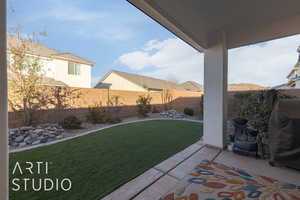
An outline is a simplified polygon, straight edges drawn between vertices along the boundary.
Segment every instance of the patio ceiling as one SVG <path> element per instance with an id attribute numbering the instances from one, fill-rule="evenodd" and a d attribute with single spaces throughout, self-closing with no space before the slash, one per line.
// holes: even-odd
<path id="1" fill-rule="evenodd" d="M 156 0 L 127 0 L 131 3 L 179 37 L 197 49 L 201 51 L 215 45 L 218 41 L 218 32 L 223 31 L 226 33 L 227 47 L 228 49 L 270 40 L 293 35 L 300 33 L 300 0 L 294 0 L 221 0 Z"/>

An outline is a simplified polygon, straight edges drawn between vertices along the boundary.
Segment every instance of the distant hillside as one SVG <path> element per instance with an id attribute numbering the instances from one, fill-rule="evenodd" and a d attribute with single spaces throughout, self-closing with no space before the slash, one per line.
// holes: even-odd
<path id="1" fill-rule="evenodd" d="M 231 91 L 243 91 L 260 90 L 267 89 L 267 87 L 255 84 L 245 83 L 241 83 L 239 84 L 229 84 L 228 86 L 228 90 Z"/>
<path id="2" fill-rule="evenodd" d="M 229 84 L 228 86 L 228 90 L 231 91 L 244 91 L 261 90 L 268 89 L 268 87 L 263 86 L 256 84 L 244 83 L 241 83 L 237 84 Z M 183 88 L 189 91 L 203 91 L 203 87 L 202 85 L 197 83 L 193 81 L 188 81 L 180 85 L 183 87 Z"/>

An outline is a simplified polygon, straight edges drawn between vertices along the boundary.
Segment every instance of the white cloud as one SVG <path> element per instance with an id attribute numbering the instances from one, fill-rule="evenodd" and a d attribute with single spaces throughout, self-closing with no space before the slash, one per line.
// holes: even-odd
<path id="1" fill-rule="evenodd" d="M 99 12 L 87 11 L 80 9 L 76 7 L 69 6 L 67 7 L 57 7 L 50 10 L 48 11 L 50 12 L 46 13 L 46 17 L 54 18 L 58 20 L 65 21 L 82 21 L 99 20 L 104 18 L 108 16 L 108 14 L 107 13 Z"/>
<path id="2" fill-rule="evenodd" d="M 254 83 L 269 86 L 280 84 L 286 82 L 286 76 L 292 68 L 297 60 L 297 54 L 296 50 L 300 42 L 300 35 L 259 44 L 231 50 L 229 50 L 229 83 Z M 125 53 L 119 57 L 118 62 L 127 66 L 131 69 L 146 75 L 167 79 L 171 77 L 175 78 L 182 82 L 182 81 L 193 80 L 202 83 L 203 81 L 203 54 L 198 52 L 188 45 L 179 39 L 171 38 L 162 41 L 152 40 L 146 43 L 144 47 L 137 51 Z M 149 72 L 147 69 L 152 69 L 151 67 L 155 68 Z"/>
<path id="3" fill-rule="evenodd" d="M 142 70 L 148 67 L 155 67 L 155 70 L 143 74 L 166 79 L 170 79 L 171 76 L 172 79 L 185 80 L 193 79 L 197 80 L 202 79 L 203 63 L 203 56 L 184 42 L 178 39 L 172 38 L 162 41 L 158 41 L 154 40 L 150 41 L 139 51 L 132 52 L 126 53 L 119 57 L 118 62 L 122 64 L 127 65 L 130 69 L 135 70 Z"/>

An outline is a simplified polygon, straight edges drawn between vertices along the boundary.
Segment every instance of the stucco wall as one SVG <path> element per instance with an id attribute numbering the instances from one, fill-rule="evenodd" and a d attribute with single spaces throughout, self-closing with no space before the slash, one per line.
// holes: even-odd
<path id="1" fill-rule="evenodd" d="M 91 86 L 91 66 L 86 65 L 82 64 L 79 66 L 81 66 L 80 70 L 80 75 L 72 75 L 68 74 L 68 61 L 60 60 L 53 60 L 53 63 L 51 63 L 55 69 L 55 77 L 53 77 L 57 80 L 62 81 L 71 87 L 75 87 L 90 88 Z"/>
<path id="2" fill-rule="evenodd" d="M 65 117 L 71 115 L 75 115 L 85 122 L 88 112 L 88 108 L 100 103 L 105 106 L 107 105 L 108 97 L 109 96 L 111 100 L 115 97 L 119 97 L 119 106 L 122 107 L 120 114 L 120 117 L 124 118 L 126 117 L 137 116 L 137 107 L 136 101 L 139 96 L 150 95 L 152 99 L 151 104 L 156 106 L 159 110 L 163 110 L 162 92 L 146 92 L 128 91 L 110 90 L 109 92 L 105 89 L 83 88 L 69 88 L 73 91 L 73 95 L 76 97 L 78 93 L 80 97 L 67 102 L 70 107 L 65 110 L 56 110 L 50 105 L 46 108 L 34 114 L 34 121 L 37 123 L 52 123 L 61 121 Z M 196 114 L 200 112 L 200 98 L 202 94 L 198 92 L 180 91 L 171 91 L 173 98 L 170 104 L 170 108 L 180 111 L 183 111 L 185 107 L 193 108 Z M 23 123 L 22 112 L 13 112 L 10 109 L 9 118 L 9 123 L 10 127 L 20 127 Z M 43 86 L 42 89 L 45 92 L 49 92 L 51 87 Z"/>
<path id="3" fill-rule="evenodd" d="M 42 67 L 42 72 L 45 73 L 45 76 L 56 79 L 56 80 L 61 81 L 65 83 L 69 86 L 72 87 L 91 88 L 91 66 L 83 64 L 81 64 L 81 74 L 79 75 L 69 75 L 68 72 L 68 61 L 64 60 L 54 59 L 43 57 L 38 57 L 39 61 Z M 11 63 L 11 57 L 9 54 L 8 58 L 9 57 Z"/>
<path id="4" fill-rule="evenodd" d="M 135 91 L 148 91 L 145 88 L 141 87 L 140 86 L 133 83 L 124 78 L 113 72 L 108 76 L 101 82 L 106 83 L 112 84 L 110 88 L 112 90 L 118 90 Z"/>

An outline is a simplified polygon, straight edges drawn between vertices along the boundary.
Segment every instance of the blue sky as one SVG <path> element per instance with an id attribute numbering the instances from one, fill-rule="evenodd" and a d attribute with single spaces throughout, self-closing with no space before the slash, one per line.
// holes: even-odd
<path id="1" fill-rule="evenodd" d="M 21 25 L 23 33 L 30 34 L 45 31 L 49 34 L 47 38 L 40 38 L 40 42 L 62 52 L 70 52 L 97 63 L 92 71 L 93 85 L 112 69 L 137 73 L 181 82 L 189 80 L 194 80 L 201 83 L 203 79 L 203 55 L 197 52 L 130 4 L 125 0 L 8 0 L 8 28 Z M 255 45 L 232 50 L 229 53 L 229 83 L 255 83 L 265 85 L 276 85 L 286 81 L 285 77 L 292 68 L 297 59 L 296 49 L 300 42 L 300 36 L 295 36 L 266 43 L 262 45 Z"/>
<path id="2" fill-rule="evenodd" d="M 9 0 L 8 11 L 8 27 L 14 27 L 21 24 L 22 32 L 29 34 L 44 31 L 48 32 L 48 37 L 44 38 L 40 38 L 40 42 L 50 47 L 63 52 L 71 52 L 88 59 L 96 63 L 96 65 L 93 69 L 92 76 L 96 79 L 102 76 L 110 70 L 115 69 L 126 71 L 134 71 L 127 67 L 115 62 L 124 52 L 136 50 L 150 40 L 154 39 L 163 40 L 174 36 L 148 17 L 124 0 L 115 0 L 111 1 L 103 0 L 90 0 L 86 1 L 82 0 L 22 0 Z"/>

